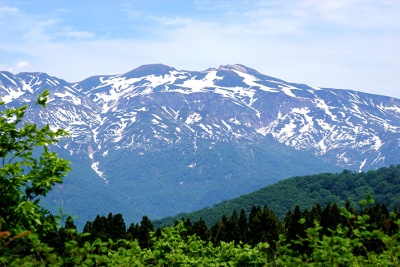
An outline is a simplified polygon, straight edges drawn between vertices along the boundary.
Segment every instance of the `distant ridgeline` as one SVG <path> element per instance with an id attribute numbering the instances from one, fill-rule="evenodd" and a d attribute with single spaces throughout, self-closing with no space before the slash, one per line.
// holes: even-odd
<path id="1" fill-rule="evenodd" d="M 26 121 L 39 126 L 49 125 L 51 129 L 66 129 L 70 135 L 53 148 L 58 155 L 70 161 L 72 170 L 60 186 L 56 186 L 41 201 L 41 205 L 55 214 L 61 207 L 63 212 L 77 216 L 76 223 L 81 229 L 87 220 L 93 220 L 97 214 L 121 213 L 127 221 L 139 221 L 145 213 L 152 221 L 183 212 L 192 212 L 254 191 L 288 177 L 308 175 L 325 172 L 336 173 L 344 169 L 366 171 L 400 163 L 400 99 L 348 90 L 315 87 L 286 81 L 263 74 L 251 68 L 238 64 L 222 66 L 201 71 L 179 70 L 160 63 L 141 66 L 123 74 L 93 76 L 79 82 L 73 83 L 38 72 L 14 74 L 0 70 L 0 96 L 5 108 L 34 103 L 41 92 L 46 89 L 50 93 L 46 108 L 32 107 L 27 110 Z M 296 195 L 281 209 L 265 198 L 247 204 L 246 210 L 254 204 L 266 204 L 280 214 L 297 203 L 303 204 L 301 197 Z M 335 201 L 335 193 L 318 192 L 314 201 Z M 221 213 L 231 213 L 232 208 L 239 209 L 243 205 L 236 205 Z"/>
<path id="2" fill-rule="evenodd" d="M 121 213 L 127 221 L 139 221 L 144 213 L 151 219 L 158 219 L 184 212 L 192 212 L 254 191 L 288 177 L 328 172 L 334 173 L 343 170 L 366 171 L 400 163 L 400 99 L 348 90 L 315 87 L 286 81 L 263 74 L 254 69 L 238 64 L 222 66 L 201 71 L 180 70 L 161 64 L 142 65 L 126 73 L 93 76 L 74 84 L 41 72 L 24 72 L 16 74 L 0 70 L 0 96 L 6 107 L 16 107 L 35 102 L 39 94 L 47 89 L 50 94 L 46 109 L 32 107 L 27 111 L 26 121 L 39 126 L 50 125 L 51 129 L 66 129 L 70 135 L 53 148 L 63 158 L 71 161 L 72 171 L 66 176 L 62 185 L 56 187 L 41 201 L 41 205 L 56 214 L 61 207 L 64 212 L 78 217 L 75 222 L 81 228 L 87 220 L 93 220 L 97 214 Z M 297 196 L 282 209 L 290 208 L 296 203 L 303 204 Z M 315 199 L 326 200 L 328 192 L 319 192 Z M 272 208 L 272 201 L 248 204 L 266 203 Z"/>
<path id="3" fill-rule="evenodd" d="M 249 194 L 243 195 L 237 198 L 219 203 L 210 208 L 206 208 L 190 213 L 182 213 L 175 216 L 153 221 L 155 226 L 172 225 L 175 221 L 183 218 L 187 218 L 193 221 L 198 221 L 201 217 L 209 227 L 224 215 L 230 215 L 235 209 L 238 213 L 242 208 L 249 214 L 254 206 L 267 206 L 269 210 L 274 211 L 279 218 L 283 219 L 287 211 L 294 209 L 296 205 L 303 209 L 310 209 L 313 205 L 318 203 L 322 205 L 335 202 L 340 206 L 344 206 L 346 201 L 350 201 L 352 207 L 357 209 L 359 201 L 363 199 L 369 194 L 372 196 L 376 203 L 385 203 L 390 211 L 396 207 L 400 207 L 400 165 L 392 165 L 389 167 L 384 167 L 377 170 L 371 170 L 367 172 L 354 172 L 347 170 L 337 174 L 327 173 L 290 178 L 266 187 Z"/>

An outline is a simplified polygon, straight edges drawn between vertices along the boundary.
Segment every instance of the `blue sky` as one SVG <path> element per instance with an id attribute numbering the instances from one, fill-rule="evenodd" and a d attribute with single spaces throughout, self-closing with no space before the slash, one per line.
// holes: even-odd
<path id="1" fill-rule="evenodd" d="M 262 73 L 291 82 L 305 83 L 314 86 L 349 89 L 400 98 L 400 1 L 396 0 L 244 0 L 206 0 L 202 1 L 178 0 L 114 1 L 62 0 L 0 0 L 0 69 L 17 73 L 23 71 L 41 71 L 74 83 L 92 75 L 125 73 L 143 64 L 162 63 L 183 70 L 203 70 L 221 65 L 239 63 L 255 69 Z"/>

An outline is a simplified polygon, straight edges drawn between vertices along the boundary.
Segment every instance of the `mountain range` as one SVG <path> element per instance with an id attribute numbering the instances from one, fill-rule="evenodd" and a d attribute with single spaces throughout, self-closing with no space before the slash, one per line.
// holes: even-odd
<path id="1" fill-rule="evenodd" d="M 71 134 L 54 148 L 61 156 L 71 160 L 73 172 L 43 201 L 52 211 L 61 206 L 65 212 L 78 215 L 78 224 L 102 212 L 122 212 L 125 218 L 136 220 L 145 214 L 152 218 L 159 218 L 200 208 L 253 191 L 291 176 L 340 171 L 344 168 L 357 171 L 363 171 L 400 163 L 400 99 L 341 89 L 321 88 L 288 82 L 262 74 L 255 70 L 239 64 L 221 66 L 203 71 L 186 71 L 160 64 L 141 66 L 124 74 L 95 76 L 73 83 L 38 72 L 13 74 L 5 71 L 0 71 L 0 95 L 5 107 L 29 104 L 26 120 L 41 125 L 48 123 L 53 128 L 64 128 Z M 37 97 L 46 88 L 51 93 L 46 109 L 33 105 Z"/>

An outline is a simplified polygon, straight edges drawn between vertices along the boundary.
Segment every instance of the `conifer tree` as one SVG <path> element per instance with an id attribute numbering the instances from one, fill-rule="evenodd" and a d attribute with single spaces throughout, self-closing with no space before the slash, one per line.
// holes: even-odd
<path id="1" fill-rule="evenodd" d="M 139 244 L 142 249 L 146 248 L 150 248 L 151 244 L 150 239 L 150 232 L 154 231 L 153 230 L 153 225 L 146 215 L 145 214 L 142 218 L 138 231 L 138 240 Z"/>
<path id="2" fill-rule="evenodd" d="M 231 240 L 235 241 L 235 243 L 239 243 L 240 239 L 241 241 L 241 236 L 239 226 L 238 224 L 239 222 L 238 214 L 237 214 L 236 210 L 234 210 L 229 220 L 229 225 L 227 230 L 231 233 Z"/>
<path id="3" fill-rule="evenodd" d="M 182 234 L 186 237 L 188 235 L 193 235 L 192 226 L 192 224 L 190 218 L 187 218 L 185 221 L 182 217 L 182 220 L 187 231 L 183 233 Z"/>
<path id="4" fill-rule="evenodd" d="M 366 228 L 371 231 L 374 229 L 378 229 L 387 235 L 390 231 L 391 223 L 388 210 L 385 203 L 382 204 L 375 204 L 374 206 L 367 208 L 365 213 L 369 216 L 370 226 Z M 368 250 L 377 252 L 378 253 L 383 252 L 385 244 L 381 240 L 373 239 L 365 241 L 365 245 Z"/>
<path id="5" fill-rule="evenodd" d="M 128 240 L 137 240 L 139 236 L 139 227 L 140 227 L 138 223 L 134 224 L 136 223 L 131 223 L 131 224 L 128 229 L 126 235 Z"/>
<path id="6" fill-rule="evenodd" d="M 277 242 L 279 238 L 279 234 L 283 234 L 283 226 L 281 222 L 273 211 L 269 210 L 266 205 L 261 216 L 261 221 L 263 234 L 261 235 L 260 242 L 266 242 L 271 245 L 270 246 L 271 251 L 275 251 L 276 247 L 276 242 Z"/>
<path id="7" fill-rule="evenodd" d="M 94 221 L 93 220 L 91 235 L 92 235 L 92 239 L 95 240 L 96 238 L 100 238 L 103 241 L 107 241 L 110 236 L 109 236 L 107 224 L 107 219 L 106 217 L 97 215 Z"/>
<path id="8" fill-rule="evenodd" d="M 261 209 L 258 205 L 258 207 L 253 206 L 251 212 L 249 216 L 249 224 L 248 222 L 249 230 L 249 237 L 248 242 L 253 245 L 255 245 L 260 242 L 259 241 L 261 237 L 263 230 L 261 219 L 262 215 Z"/>
<path id="9" fill-rule="evenodd" d="M 328 203 L 323 210 L 321 216 L 321 226 L 323 227 L 322 234 L 329 236 L 331 235 L 331 231 L 329 229 L 333 230 L 334 229 L 341 223 L 345 223 L 342 216 L 340 215 L 340 211 L 336 203 L 332 204 Z"/>
<path id="10" fill-rule="evenodd" d="M 306 219 L 306 228 L 311 228 L 315 226 L 315 223 L 320 222 L 322 209 L 320 204 L 316 204 L 315 206 L 314 204 L 310 212 L 308 217 Z"/>
<path id="11" fill-rule="evenodd" d="M 231 241 L 229 240 L 230 236 L 229 233 L 228 233 L 226 228 L 229 223 L 229 221 L 225 214 L 224 214 L 221 219 L 214 224 L 211 228 L 212 241 L 214 245 L 218 245 L 221 241 L 227 242 Z"/>
<path id="12" fill-rule="evenodd" d="M 243 243 L 247 243 L 248 239 L 249 232 L 248 225 L 247 216 L 245 210 L 242 208 L 240 212 L 240 215 L 238 221 L 238 230 L 240 234 L 240 236 L 239 240 L 243 242 Z"/>
<path id="13" fill-rule="evenodd" d="M 106 231 L 111 239 L 113 234 L 112 234 L 114 226 L 113 225 L 113 217 L 114 217 L 112 213 L 113 212 L 109 212 L 109 213 L 106 219 Z"/>
<path id="14" fill-rule="evenodd" d="M 207 241 L 209 238 L 209 233 L 208 228 L 202 217 L 200 217 L 199 221 L 194 222 L 192 228 L 192 232 L 198 236 L 201 239 L 205 241 Z"/>
<path id="15" fill-rule="evenodd" d="M 87 221 L 85 224 L 82 232 L 90 234 L 90 235 L 82 237 L 80 241 L 81 241 L 82 244 L 87 241 L 90 242 L 94 241 L 92 233 L 93 226 L 93 222 L 91 221 Z"/>
<path id="16" fill-rule="evenodd" d="M 67 216 L 69 217 L 67 218 L 64 226 L 59 229 L 58 235 L 59 241 L 59 246 L 57 247 L 56 248 L 61 256 L 62 255 L 64 254 L 64 245 L 67 241 L 74 240 L 77 238 L 77 228 L 71 216 Z"/>
<path id="17" fill-rule="evenodd" d="M 285 224 L 287 241 L 290 242 L 293 240 L 297 240 L 300 236 L 300 238 L 304 238 L 306 235 L 306 227 L 303 222 L 302 224 L 301 221 L 302 217 L 302 213 L 299 206 L 297 204 L 292 215 L 292 213 L 288 211 L 287 218 Z M 297 244 L 292 244 L 293 249 L 301 254 L 303 254 L 307 249 L 307 248 L 301 245 Z"/>
<path id="18" fill-rule="evenodd" d="M 125 239 L 126 237 L 126 225 L 122 216 L 123 215 L 119 213 L 113 216 L 111 234 L 111 238 L 115 241 L 119 240 L 120 239 Z"/>

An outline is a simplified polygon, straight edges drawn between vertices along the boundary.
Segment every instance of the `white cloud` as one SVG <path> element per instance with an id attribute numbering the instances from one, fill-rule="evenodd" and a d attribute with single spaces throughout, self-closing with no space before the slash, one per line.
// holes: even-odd
<path id="1" fill-rule="evenodd" d="M 0 13 L 14 13 L 19 12 L 19 9 L 15 7 L 5 6 L 0 6 Z"/>
<path id="2" fill-rule="evenodd" d="M 68 38 L 81 39 L 87 39 L 94 38 L 96 35 L 94 33 L 85 31 L 67 31 L 59 34 L 60 36 L 64 36 Z"/>
<path id="3" fill-rule="evenodd" d="M 91 75 L 124 73 L 142 64 L 157 63 L 164 63 L 180 69 L 201 70 L 229 63 L 241 63 L 268 75 L 294 82 L 300 82 L 318 86 L 355 89 L 400 97 L 400 79 L 396 73 L 400 68 L 400 46 L 399 21 L 393 17 L 399 5 L 394 1 L 382 1 L 380 5 L 374 5 L 374 1 L 360 0 L 317 1 L 304 0 L 300 1 L 202 1 L 195 3 L 198 12 L 190 16 L 186 12 L 168 14 L 124 7 L 125 13 L 119 15 L 119 23 L 140 27 L 140 31 L 145 32 L 145 39 L 129 31 L 117 38 L 110 39 L 84 27 L 86 25 L 68 24 L 59 17 L 37 17 L 17 12 L 20 19 L 9 20 L 10 29 L 0 28 L 0 36 L 6 36 L 10 43 L 0 42 L 0 65 L 14 67 L 14 62 L 21 58 L 33 63 L 22 68 L 45 72 L 72 82 L 81 80 Z M 109 29 L 116 30 L 121 26 L 117 24 Z M 16 54 L 14 59 L 9 55 Z M 376 89 L 380 83 L 382 88 Z"/>
<path id="4" fill-rule="evenodd" d="M 400 12 L 400 1 L 384 0 L 377 1 L 373 0 L 339 0 L 331 1 L 309 0 L 304 0 L 299 2 L 300 3 L 297 8 L 305 10 L 309 15 L 316 19 L 328 21 L 340 25 L 357 29 L 382 29 L 386 26 L 385 30 L 392 29 L 400 29 L 400 24 L 397 19 L 398 15 Z"/>
<path id="5" fill-rule="evenodd" d="M 30 25 L 25 25 L 26 29 L 25 28 L 25 33 L 22 35 L 25 41 L 30 42 L 42 42 L 46 40 L 48 40 L 52 38 L 51 29 L 57 27 L 58 21 L 55 19 L 47 19 L 49 20 L 34 21 L 30 22 Z"/>
<path id="6" fill-rule="evenodd" d="M 30 65 L 28 61 L 22 60 L 23 61 L 19 61 L 15 64 L 16 66 L 16 67 L 20 69 L 25 67 L 29 67 Z"/>
<path id="7" fill-rule="evenodd" d="M 23 71 L 29 70 L 31 66 L 29 62 L 25 60 L 21 60 L 16 62 L 7 70 L 10 72 L 17 73 Z"/>
<path id="8" fill-rule="evenodd" d="M 157 16 L 152 15 L 148 15 L 147 18 L 157 22 L 161 25 L 166 27 L 171 26 L 184 26 L 192 22 L 192 20 L 191 19 L 178 16 L 176 17 Z"/>

